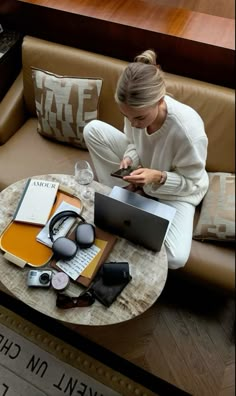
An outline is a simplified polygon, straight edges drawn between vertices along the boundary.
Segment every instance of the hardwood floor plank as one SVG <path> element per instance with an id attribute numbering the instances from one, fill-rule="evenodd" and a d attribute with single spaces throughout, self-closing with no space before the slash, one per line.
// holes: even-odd
<path id="1" fill-rule="evenodd" d="M 226 299 L 222 305 L 222 308 L 219 315 L 218 320 L 220 324 L 224 330 L 229 339 L 235 340 L 235 300 L 233 299 Z"/>
<path id="2" fill-rule="evenodd" d="M 178 310 L 166 307 L 165 312 L 163 314 L 163 318 L 178 346 L 188 370 L 191 374 L 191 394 L 198 395 L 210 395 L 214 396 L 215 389 L 217 384 L 215 384 L 214 378 L 208 366 L 205 361 L 199 353 L 198 343 L 196 337 L 196 333 L 191 331 L 187 323 L 189 319 L 189 315 L 187 315 L 185 311 L 183 316 Z M 183 371 L 183 362 L 182 364 L 181 371 Z M 211 388 L 213 391 L 211 394 Z M 204 391 L 207 389 L 207 392 Z"/>
<path id="3" fill-rule="evenodd" d="M 235 390 L 235 345 L 230 346 L 228 361 L 227 360 L 226 365 L 220 393 L 220 396 L 223 396 L 225 391 L 228 394 L 234 390 Z M 231 393 L 232 396 L 235 393 Z"/>
<path id="4" fill-rule="evenodd" d="M 204 325 L 208 334 L 212 341 L 213 345 L 214 348 L 217 349 L 219 355 L 221 360 L 225 363 L 228 359 L 229 354 L 229 350 L 232 345 L 232 341 L 229 340 L 221 326 L 216 323 L 213 325 L 211 322 L 210 324 L 206 322 Z"/>
<path id="5" fill-rule="evenodd" d="M 175 384 L 182 389 L 192 394 L 192 378 L 191 372 L 186 362 L 185 356 L 181 349 L 181 346 L 179 342 L 173 335 L 166 323 L 166 316 L 161 312 L 158 316 L 158 321 L 155 329 L 153 333 L 154 341 L 158 344 L 162 354 L 164 358 L 168 365 L 168 370 L 174 378 Z M 172 322 L 173 326 L 175 324 Z M 163 378 L 166 380 L 168 378 Z"/>
<path id="6" fill-rule="evenodd" d="M 234 341 L 231 336 L 234 322 L 234 307 L 231 300 L 225 299 L 221 296 L 208 293 L 208 291 L 197 286 L 185 285 L 179 285 L 172 280 L 165 289 L 157 303 L 163 300 L 165 304 L 165 309 L 163 312 L 164 319 L 183 354 L 185 360 L 188 364 L 190 368 L 192 381 L 195 383 L 192 387 L 192 395 L 217 395 L 219 390 L 224 373 L 225 365 L 228 359 L 229 348 L 234 346 Z M 188 337 L 189 332 L 195 345 L 193 349 Z M 196 353 L 197 367 L 193 362 Z M 235 367 L 235 360 L 232 360 L 233 367 Z M 224 327 L 228 329 L 227 334 L 224 330 Z M 205 368 L 201 373 L 201 367 Z"/>
<path id="7" fill-rule="evenodd" d="M 206 320 L 203 318 L 195 317 L 189 313 L 187 320 L 187 326 L 189 330 L 193 335 L 195 341 L 196 347 L 199 351 L 198 355 L 200 359 L 204 362 L 207 368 L 208 374 L 206 377 L 207 383 L 209 387 L 216 391 L 219 388 L 224 371 L 225 363 L 222 359 L 217 348 L 208 333 L 206 329 Z M 216 324 L 212 322 L 212 326 L 216 326 Z"/>
<path id="8" fill-rule="evenodd" d="M 217 334 L 217 339 L 220 339 L 219 333 L 221 329 L 217 325 L 217 321 L 212 321 L 207 323 L 207 319 L 203 317 L 196 316 L 189 312 L 187 320 L 186 320 L 189 331 L 193 334 L 194 332 L 194 337 L 196 341 L 200 352 L 206 357 L 209 364 L 214 364 L 214 362 L 221 358 L 218 352 L 216 357 L 212 354 L 212 350 L 214 350 L 216 346 L 214 340 L 209 336 L 208 329 L 210 327 L 214 327 Z"/>
<path id="9" fill-rule="evenodd" d="M 226 388 L 221 391 L 218 396 L 235 396 L 235 388 L 233 387 L 234 388 L 228 387 L 230 388 Z"/>
<path id="10" fill-rule="evenodd" d="M 233 365 L 234 364 L 229 364 L 231 365 L 227 365 L 225 371 L 224 375 L 224 379 L 222 388 L 224 389 L 231 388 L 231 389 L 234 388 L 235 384 L 235 369 Z"/>
<path id="11" fill-rule="evenodd" d="M 174 374 L 173 376 L 173 371 L 171 370 L 169 366 L 168 361 L 162 352 L 160 345 L 162 338 L 158 340 L 152 336 L 152 337 L 149 343 L 145 356 L 145 364 L 148 368 L 148 369 L 152 374 L 157 375 L 161 378 L 164 379 L 170 383 L 175 384 L 176 384 Z"/>

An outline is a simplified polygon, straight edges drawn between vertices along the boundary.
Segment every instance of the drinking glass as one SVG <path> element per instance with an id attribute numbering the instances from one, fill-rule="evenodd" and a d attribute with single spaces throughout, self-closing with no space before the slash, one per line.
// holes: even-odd
<path id="1" fill-rule="evenodd" d="M 76 162 L 75 167 L 75 180 L 83 187 L 81 190 L 81 198 L 83 198 L 87 200 L 89 200 L 93 198 L 94 193 L 93 189 L 89 186 L 92 182 L 94 178 L 94 174 L 92 169 L 88 161 L 84 160 L 80 160 Z"/>

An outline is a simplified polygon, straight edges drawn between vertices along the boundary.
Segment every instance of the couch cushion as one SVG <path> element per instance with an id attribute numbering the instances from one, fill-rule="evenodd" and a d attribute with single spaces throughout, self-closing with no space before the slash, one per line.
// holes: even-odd
<path id="1" fill-rule="evenodd" d="M 85 125 L 92 120 L 97 119 L 98 111 L 98 104 L 102 86 L 102 79 L 98 78 L 85 78 L 62 76 L 38 69 L 32 68 L 32 74 L 34 85 L 36 111 L 38 118 L 38 132 L 47 137 L 57 141 L 70 144 L 77 147 L 85 149 L 86 145 L 83 136 L 83 130 Z"/>
<path id="2" fill-rule="evenodd" d="M 231 241 L 235 241 L 235 175 L 228 173 L 209 173 L 209 188 L 202 202 L 199 218 L 193 233 L 193 238 L 199 240 L 204 240 Z"/>
<path id="3" fill-rule="evenodd" d="M 36 116 L 34 96 L 34 90 L 32 76 L 32 67 L 58 74 L 59 75 L 65 75 L 78 76 L 87 78 L 96 76 L 103 80 L 103 84 L 99 104 L 99 119 L 109 123 L 121 129 L 123 128 L 123 116 L 119 111 L 114 99 L 114 94 L 117 81 L 123 69 L 126 62 L 106 56 L 56 43 L 51 42 L 34 37 L 25 36 L 22 45 L 22 55 L 24 94 L 25 105 L 28 113 L 32 116 Z"/>
<path id="4" fill-rule="evenodd" d="M 0 187 L 0 191 L 9 185 L 20 179 L 38 175 L 51 174 L 74 174 L 74 168 L 75 162 L 79 159 L 86 159 L 91 163 L 91 161 L 88 150 L 81 150 L 75 147 L 59 143 L 42 137 L 37 131 L 37 118 L 30 118 L 4 145 L 0 146 L 0 169 L 5 169 L 1 174 Z"/>

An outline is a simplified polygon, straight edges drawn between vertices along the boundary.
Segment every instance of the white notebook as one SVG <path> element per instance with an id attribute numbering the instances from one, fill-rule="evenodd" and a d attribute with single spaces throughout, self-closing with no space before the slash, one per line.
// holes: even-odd
<path id="1" fill-rule="evenodd" d="M 56 200 L 56 197 L 59 186 L 59 182 L 50 181 L 46 180 L 36 179 L 31 178 L 27 182 L 23 192 L 19 203 L 14 216 L 14 221 L 28 223 L 32 224 L 45 225 L 48 219 L 53 205 Z"/>

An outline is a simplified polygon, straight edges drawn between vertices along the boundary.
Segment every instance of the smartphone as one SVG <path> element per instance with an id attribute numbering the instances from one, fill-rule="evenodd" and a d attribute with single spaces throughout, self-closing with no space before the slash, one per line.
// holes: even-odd
<path id="1" fill-rule="evenodd" d="M 115 177 L 122 178 L 125 176 L 128 176 L 133 170 L 134 169 L 130 166 L 126 167 L 128 168 L 123 168 L 119 169 L 116 171 L 112 173 L 111 172 L 111 176 Z"/>

